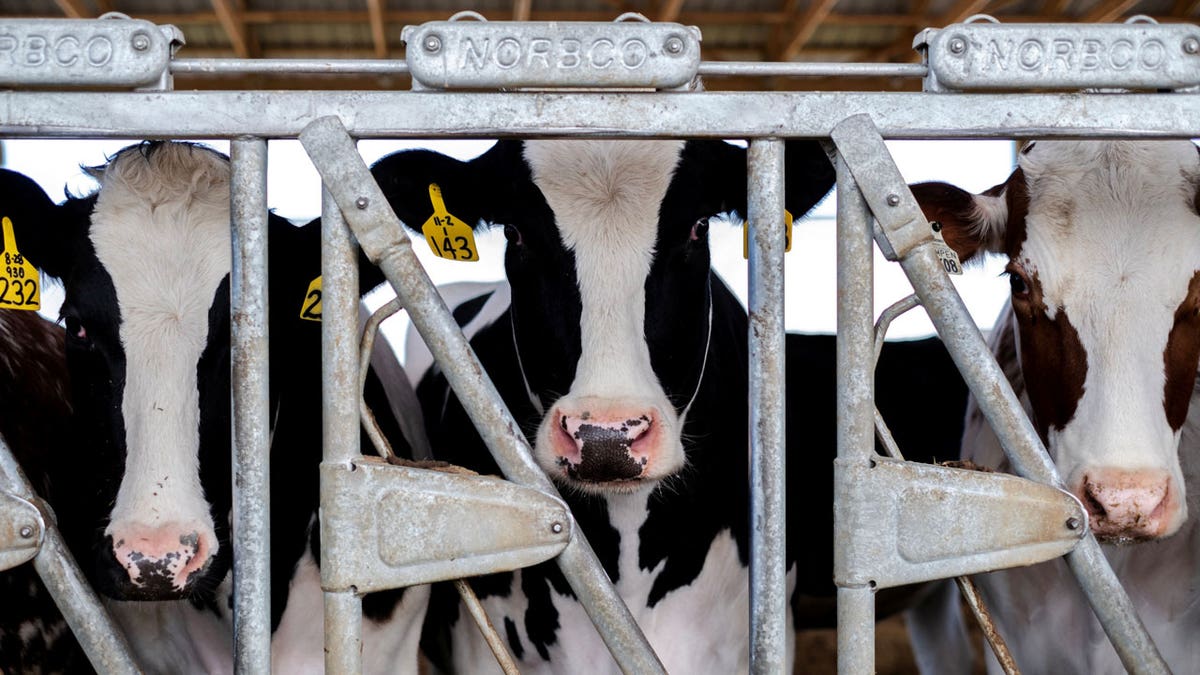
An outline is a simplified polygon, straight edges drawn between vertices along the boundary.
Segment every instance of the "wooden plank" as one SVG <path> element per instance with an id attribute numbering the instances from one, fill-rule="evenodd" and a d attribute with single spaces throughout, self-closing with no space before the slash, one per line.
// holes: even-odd
<path id="1" fill-rule="evenodd" d="M 374 49 L 374 57 L 379 58 L 388 58 L 388 48 L 385 25 L 383 0 L 367 0 L 368 17 Z"/>
<path id="2" fill-rule="evenodd" d="M 1200 0 L 1177 0 L 1174 5 L 1171 11 L 1171 16 L 1183 18 L 1192 16 L 1200 5 Z"/>
<path id="3" fill-rule="evenodd" d="M 66 18 L 80 19 L 93 18 L 91 13 L 81 0 L 54 0 L 56 4 Z"/>
<path id="4" fill-rule="evenodd" d="M 838 0 L 812 0 L 793 26 L 791 33 L 787 38 L 779 52 L 777 58 L 782 61 L 789 61 L 797 54 L 810 39 L 825 19 L 829 15 L 836 4 Z"/>
<path id="5" fill-rule="evenodd" d="M 513 9 L 512 20 L 517 21 L 530 21 L 532 13 L 532 0 L 514 0 Z"/>
<path id="6" fill-rule="evenodd" d="M 250 58 L 252 54 L 245 24 L 241 19 L 242 15 L 230 0 L 211 0 L 218 21 L 228 36 L 235 54 L 240 58 Z"/>
<path id="7" fill-rule="evenodd" d="M 678 20 L 685 0 L 664 0 L 658 14 L 657 21 L 666 22 L 674 22 Z"/>
<path id="8" fill-rule="evenodd" d="M 1105 0 L 1079 18 L 1078 21 L 1082 22 L 1097 23 L 1107 23 L 1115 21 L 1138 4 L 1139 0 Z"/>

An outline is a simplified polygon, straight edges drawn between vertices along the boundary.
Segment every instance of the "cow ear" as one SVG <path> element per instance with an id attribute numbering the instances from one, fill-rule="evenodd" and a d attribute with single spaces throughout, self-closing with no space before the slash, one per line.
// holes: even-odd
<path id="1" fill-rule="evenodd" d="M 502 140 L 482 155 L 465 162 L 429 150 L 416 150 L 397 152 L 382 159 L 372 167 L 372 172 L 395 213 L 406 226 L 419 232 L 422 226 L 435 212 L 429 186 L 437 184 L 447 212 L 475 229 L 487 224 L 505 222 L 518 195 L 526 194 L 532 182 L 528 167 L 522 156 L 522 142 Z"/>
<path id="2" fill-rule="evenodd" d="M 1018 168 L 1007 181 L 980 194 L 976 195 L 949 184 L 940 182 L 921 183 L 909 186 L 928 220 L 941 223 L 943 237 L 965 263 L 982 252 L 1011 253 L 1009 244 L 1023 224 L 1028 207 L 1027 189 L 1022 170 Z"/>
<path id="3" fill-rule="evenodd" d="M 27 176 L 10 170 L 0 169 L 0 217 L 7 218 L 12 222 L 15 244 L 22 255 L 49 276 L 61 278 L 69 271 L 73 238 L 81 231 L 85 232 L 94 203 L 93 199 L 68 199 L 63 205 L 56 205 L 39 185 Z"/>
<path id="4" fill-rule="evenodd" d="M 720 199 L 720 211 L 733 213 L 744 220 L 748 211 L 747 175 L 747 149 L 726 142 L 725 141 L 689 141 L 685 154 L 685 159 L 703 168 L 704 197 Z M 793 140 L 785 142 L 785 207 L 797 220 L 809 211 L 828 194 L 835 182 L 834 168 L 819 142 L 807 140 Z"/>

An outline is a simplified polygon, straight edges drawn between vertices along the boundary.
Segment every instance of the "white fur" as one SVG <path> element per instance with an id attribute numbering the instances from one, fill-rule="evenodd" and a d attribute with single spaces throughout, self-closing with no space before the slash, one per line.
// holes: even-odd
<path id="1" fill-rule="evenodd" d="M 131 650 L 143 672 L 164 675 L 220 675 L 233 673 L 232 619 L 228 616 L 220 617 L 209 611 L 196 609 L 186 601 L 142 602 L 119 602 L 110 600 L 105 604 L 130 643 Z"/>
<path id="2" fill-rule="evenodd" d="M 748 673 L 748 569 L 740 564 L 735 540 L 727 530 L 717 535 L 709 549 L 699 576 L 688 585 L 672 591 L 651 608 L 646 605 L 654 581 L 663 570 L 662 564 L 649 571 L 638 567 L 639 530 L 645 520 L 648 489 L 635 493 L 610 496 L 607 500 L 611 524 L 620 534 L 618 594 L 623 598 L 669 673 Z M 525 651 L 520 665 L 521 673 L 617 673 L 621 672 L 578 601 L 550 590 L 560 626 L 554 644 L 549 647 L 550 662 L 544 661 L 530 641 L 523 622 L 527 601 L 524 593 L 516 592 L 507 597 L 491 597 L 482 600 L 491 620 L 503 633 L 505 616 L 513 620 Z M 455 665 L 458 672 L 471 673 L 500 672 L 474 624 L 464 616 L 454 625 Z M 788 575 L 788 597 L 795 585 L 795 568 Z M 521 588 L 520 571 L 514 575 L 513 589 Z M 788 640 L 793 637 L 789 616 Z M 789 643 L 789 658 L 794 651 Z"/>
<path id="3" fill-rule="evenodd" d="M 525 151 L 536 184 L 553 210 L 563 245 L 574 254 L 581 304 L 581 356 L 570 392 L 558 402 L 564 407 L 582 399 L 599 399 L 630 407 L 653 408 L 664 438 L 670 443 L 653 460 L 642 477 L 651 480 L 673 474 L 683 466 L 684 456 L 680 435 L 682 424 L 652 369 L 644 331 L 646 279 L 654 256 L 660 205 L 670 183 L 683 145 L 681 141 L 626 141 L 558 140 L 526 142 Z M 534 455 L 547 472 L 556 472 L 557 459 L 549 441 L 555 422 L 546 416 L 539 429 Z"/>
<path id="4" fill-rule="evenodd" d="M 124 153 L 105 169 L 90 234 L 98 258 L 112 278 L 121 314 L 120 336 L 126 355 L 126 379 L 121 407 L 126 433 L 126 467 L 106 533 L 119 537 L 122 528 L 137 525 L 152 528 L 171 523 L 201 529 L 214 556 L 218 545 L 198 473 L 199 409 L 196 366 L 207 341 L 209 308 L 219 283 L 230 270 L 229 164 L 212 153 L 184 145 L 165 144 L 146 161 L 137 150 Z"/>

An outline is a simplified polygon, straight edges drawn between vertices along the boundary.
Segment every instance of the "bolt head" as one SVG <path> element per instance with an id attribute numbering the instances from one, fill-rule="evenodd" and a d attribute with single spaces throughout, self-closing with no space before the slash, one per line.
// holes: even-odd
<path id="1" fill-rule="evenodd" d="M 958 54 L 962 54 L 966 49 L 966 42 L 961 38 L 954 38 L 949 41 L 948 47 L 951 53 Z"/>
<path id="2" fill-rule="evenodd" d="M 423 48 L 430 53 L 435 53 L 441 50 L 442 46 L 442 41 L 440 37 L 436 35 L 428 35 L 423 42 Z"/>
<path id="3" fill-rule="evenodd" d="M 675 55 L 682 53 L 684 46 L 683 41 L 677 37 L 669 37 L 664 44 L 664 49 L 667 53 Z"/>
<path id="4" fill-rule="evenodd" d="M 19 533 L 20 537 L 26 539 L 32 538 L 34 534 L 34 527 L 27 525 L 20 528 Z"/>
<path id="5" fill-rule="evenodd" d="M 1079 519 L 1073 517 L 1066 520 L 1065 526 L 1070 530 L 1078 530 L 1081 524 Z"/>
<path id="6" fill-rule="evenodd" d="M 890 206 L 897 206 L 900 202 L 900 197 L 895 194 L 889 194 L 886 199 L 887 204 Z"/>
<path id="7" fill-rule="evenodd" d="M 360 210 L 365 210 L 368 206 L 370 202 L 368 198 L 364 197 L 359 197 L 355 203 L 356 207 Z"/>
<path id="8" fill-rule="evenodd" d="M 134 35 L 131 41 L 131 44 L 134 49 L 138 51 L 146 51 L 150 46 L 151 42 L 149 37 L 143 33 L 139 33 Z"/>
<path id="9" fill-rule="evenodd" d="M 1188 54 L 1195 54 L 1200 53 L 1200 41 L 1195 38 L 1188 38 L 1183 43 L 1183 51 Z"/>
<path id="10" fill-rule="evenodd" d="M 551 525 L 551 529 L 553 533 L 557 534 L 561 533 L 564 529 L 562 523 L 555 522 Z"/>

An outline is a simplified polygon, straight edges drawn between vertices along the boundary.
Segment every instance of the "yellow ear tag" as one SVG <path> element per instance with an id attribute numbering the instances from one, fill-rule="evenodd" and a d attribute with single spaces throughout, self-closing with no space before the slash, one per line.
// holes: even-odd
<path id="1" fill-rule="evenodd" d="M 40 307 L 40 278 L 37 268 L 27 261 L 17 248 L 12 222 L 5 216 L 2 220 L 4 254 L 3 255 L 3 268 L 0 272 L 0 308 L 37 311 Z"/>
<path id="2" fill-rule="evenodd" d="M 429 194 L 434 213 L 423 225 L 422 232 L 431 250 L 439 257 L 450 260 L 470 262 L 479 260 L 476 246 L 471 227 L 459 219 L 448 213 L 445 207 L 440 187 L 436 184 L 429 184 Z"/>
<path id="3" fill-rule="evenodd" d="M 792 244 L 792 235 L 793 217 L 791 213 L 785 209 L 784 215 L 785 217 L 785 252 L 790 252 Z M 749 228 L 743 227 L 743 255 L 744 259 L 748 259 L 749 243 Z"/>
<path id="4" fill-rule="evenodd" d="M 302 304 L 300 315 L 301 319 L 320 322 L 322 319 L 322 276 L 317 276 L 310 283 Z"/>

